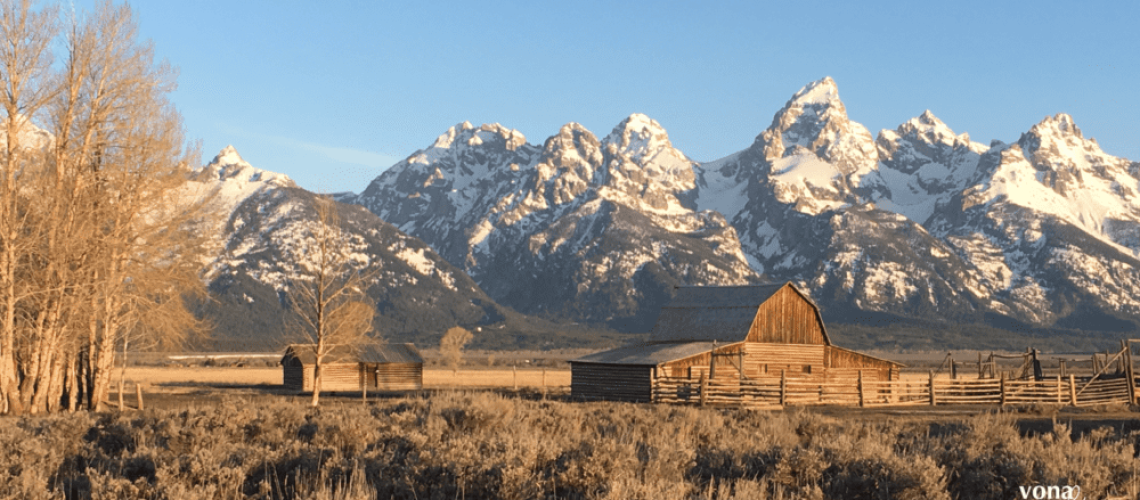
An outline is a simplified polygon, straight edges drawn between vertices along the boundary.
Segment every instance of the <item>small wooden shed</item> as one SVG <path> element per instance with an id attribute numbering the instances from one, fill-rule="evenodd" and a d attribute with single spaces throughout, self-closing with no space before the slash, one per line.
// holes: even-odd
<path id="1" fill-rule="evenodd" d="M 663 308 L 647 342 L 588 355 L 570 362 L 572 371 L 571 392 L 576 398 L 633 401 L 651 401 L 654 380 L 658 377 L 710 378 L 716 380 L 738 380 L 788 377 L 810 379 L 858 378 L 860 372 L 871 380 L 897 380 L 900 364 L 832 345 L 816 303 L 790 283 L 773 285 L 708 287 L 677 287 L 673 300 Z"/>
<path id="2" fill-rule="evenodd" d="M 423 358 L 412 343 L 399 344 L 372 344 L 359 346 L 337 345 L 322 359 L 322 391 L 401 391 L 422 389 Z M 310 344 L 294 344 L 288 346 L 281 360 L 284 387 L 300 391 L 312 391 L 316 358 L 314 346 Z"/>

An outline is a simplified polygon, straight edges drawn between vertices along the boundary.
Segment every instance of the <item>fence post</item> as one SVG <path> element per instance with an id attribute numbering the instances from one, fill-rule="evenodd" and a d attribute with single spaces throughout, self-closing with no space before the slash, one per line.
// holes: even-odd
<path id="1" fill-rule="evenodd" d="M 786 406 L 787 400 L 787 383 L 786 370 L 782 368 L 781 373 L 780 398 L 780 406 Z"/>
<path id="2" fill-rule="evenodd" d="M 933 370 L 929 370 L 929 382 L 930 406 L 936 406 L 935 384 L 934 379 L 935 375 Z"/>
<path id="3" fill-rule="evenodd" d="M 865 407 L 864 377 L 863 370 L 859 370 L 858 374 L 858 378 L 857 382 L 859 395 L 859 407 Z"/>
<path id="4" fill-rule="evenodd" d="M 1056 380 L 1057 384 L 1057 403 L 1062 405 L 1063 401 L 1063 391 L 1062 376 L 1058 375 Z"/>
<path id="5" fill-rule="evenodd" d="M 142 388 L 142 384 L 136 381 L 136 387 L 137 407 L 139 411 L 144 410 L 144 405 Z"/>
<path id="6" fill-rule="evenodd" d="M 1070 402 L 1072 406 L 1077 406 L 1077 397 L 1075 385 L 1075 377 L 1073 374 L 1069 374 L 1069 382 Z"/>
<path id="7" fill-rule="evenodd" d="M 1006 403 L 1006 373 L 1003 371 L 999 380 L 1000 404 L 1004 406 Z"/>
<path id="8" fill-rule="evenodd" d="M 978 354 L 978 378 L 979 380 L 984 378 L 983 361 L 982 353 L 979 350 Z"/>
<path id="9" fill-rule="evenodd" d="M 1125 351 L 1123 356 L 1121 362 L 1125 364 L 1123 371 L 1128 382 L 1128 391 L 1129 403 L 1130 405 L 1135 404 L 1136 400 L 1135 382 L 1133 370 L 1133 366 L 1131 344 L 1127 341 L 1123 339 L 1121 341 L 1122 350 Z"/>
<path id="10" fill-rule="evenodd" d="M 707 400 L 707 396 L 709 384 L 708 383 L 708 379 L 704 373 L 702 373 L 700 381 L 700 406 L 703 407 L 706 405 Z"/>

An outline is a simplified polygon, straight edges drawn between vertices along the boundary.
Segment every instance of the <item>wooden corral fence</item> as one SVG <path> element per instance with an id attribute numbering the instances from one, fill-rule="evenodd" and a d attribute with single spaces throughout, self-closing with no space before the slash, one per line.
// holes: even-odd
<path id="1" fill-rule="evenodd" d="M 684 377 L 657 377 L 652 382 L 652 400 L 660 403 L 769 409 L 792 405 L 845 405 L 865 407 L 902 406 L 912 405 L 1015 404 L 1047 403 L 1080 406 L 1135 402 L 1137 395 L 1131 349 L 1139 340 L 1122 341 L 1122 350 L 1113 357 L 1105 356 L 1106 360 L 1092 376 L 1058 375 L 1040 380 L 1019 380 L 1004 378 L 954 379 L 939 379 L 932 370 L 926 379 L 893 380 L 885 381 L 858 373 L 858 377 L 793 378 L 784 373 L 778 378 L 743 379 L 739 380 L 709 379 L 702 373 L 699 379 Z M 1121 373 L 1113 378 L 1106 378 L 1107 367 L 1119 358 Z"/>
<path id="2" fill-rule="evenodd" d="M 958 380 L 937 379 L 880 381 L 876 380 L 826 381 L 787 378 L 738 381 L 660 377 L 653 383 L 653 402 L 710 406 L 728 406 L 758 409 L 777 408 L 788 405 L 845 405 L 865 407 L 927 405 L 1052 403 L 1082 406 L 1111 403 L 1129 403 L 1131 390 L 1126 378 L 1088 380 L 1071 375 L 1066 378 L 1058 376 L 1051 380 L 1034 381 L 1000 379 Z"/>

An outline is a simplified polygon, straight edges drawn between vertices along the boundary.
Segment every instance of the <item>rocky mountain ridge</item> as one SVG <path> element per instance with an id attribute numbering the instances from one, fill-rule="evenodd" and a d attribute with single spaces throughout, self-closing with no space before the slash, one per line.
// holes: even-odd
<path id="1" fill-rule="evenodd" d="M 209 298 L 197 304 L 198 314 L 214 324 L 215 337 L 207 342 L 207 347 L 224 350 L 275 349 L 298 338 L 291 331 L 298 326 L 288 306 L 287 292 L 292 281 L 301 276 L 311 256 L 305 255 L 303 241 L 311 236 L 316 224 L 316 195 L 297 187 L 287 176 L 253 167 L 231 146 L 222 150 L 210 163 L 195 172 L 187 188 L 190 200 L 207 196 L 218 216 L 212 237 L 207 239 Z M 339 227 L 352 260 L 377 272 L 367 294 L 377 305 L 374 334 L 391 341 L 414 342 L 422 346 L 435 345 L 446 329 L 459 324 L 476 332 L 474 347 L 497 348 L 541 347 L 547 344 L 560 326 L 519 314 L 494 302 L 465 272 L 452 266 L 421 240 L 407 235 L 360 206 L 338 203 Z M 583 342 L 598 341 L 596 332 L 569 332 L 570 337 L 581 334 Z"/>
<path id="2" fill-rule="evenodd" d="M 1140 322 L 1140 274 L 1140 165 L 1106 154 L 1064 114 L 1048 117 L 1010 144 L 996 142 L 986 147 L 953 130 L 928 111 L 876 136 L 849 118 L 834 81 L 826 77 L 797 91 L 749 147 L 716 161 L 697 163 L 672 146 L 663 126 L 643 114 L 630 115 L 601 140 L 577 123 L 567 124 L 540 146 L 529 144 L 520 132 L 501 126 L 460 124 L 379 176 L 358 196 L 349 199 L 424 241 L 506 306 L 556 319 L 604 323 L 623 330 L 645 331 L 675 284 L 731 284 L 792 280 L 808 291 L 832 320 L 843 321 L 869 312 L 905 317 L 1043 327 L 1071 324 L 1089 325 L 1089 318 L 1100 318 L 1098 328 L 1128 328 Z"/>

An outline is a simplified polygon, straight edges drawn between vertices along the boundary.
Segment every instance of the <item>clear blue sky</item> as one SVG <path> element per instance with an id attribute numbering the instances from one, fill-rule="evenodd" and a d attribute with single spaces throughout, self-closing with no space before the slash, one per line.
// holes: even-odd
<path id="1" fill-rule="evenodd" d="M 410 2 L 132 1 L 144 36 L 153 40 L 158 55 L 180 68 L 179 87 L 172 99 L 183 113 L 189 137 L 202 140 L 204 161 L 231 142 L 254 166 L 288 174 L 303 187 L 321 192 L 361 191 L 371 179 L 460 121 L 495 122 L 517 129 L 539 145 L 563 124 L 575 120 L 602 137 L 629 113 L 640 112 L 655 118 L 668 130 L 674 145 L 696 160 L 713 160 L 749 146 L 791 95 L 808 82 L 832 75 L 851 117 L 877 134 L 929 109 L 958 133 L 969 132 L 976 141 L 1012 140 L 1047 115 L 1065 111 L 1109 153 L 1140 161 L 1140 30 L 1140 2 L 847 2 L 750 2 L 709 4 L 694 2 Z"/>

